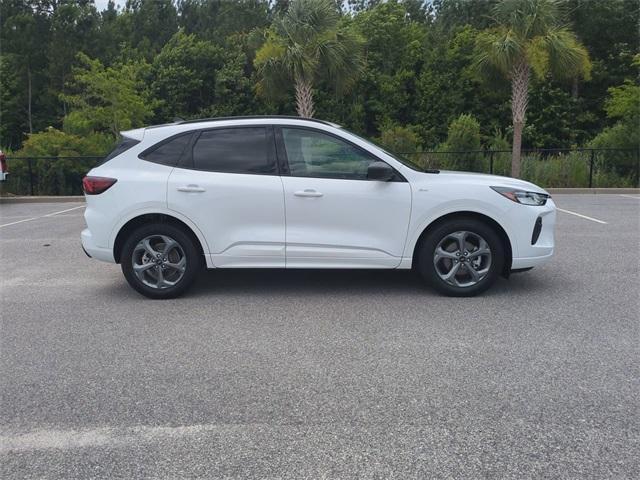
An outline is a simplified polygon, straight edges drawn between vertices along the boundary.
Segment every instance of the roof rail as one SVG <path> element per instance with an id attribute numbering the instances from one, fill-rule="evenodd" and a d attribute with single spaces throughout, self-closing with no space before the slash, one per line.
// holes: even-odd
<path id="1" fill-rule="evenodd" d="M 185 124 L 218 121 L 236 120 L 267 119 L 283 119 L 300 120 L 320 123 L 331 126 L 336 126 L 330 122 L 313 118 L 300 117 L 296 116 L 276 115 L 257 115 L 253 116 L 238 116 L 220 117 L 197 119 L 178 121 L 173 124 Z"/>

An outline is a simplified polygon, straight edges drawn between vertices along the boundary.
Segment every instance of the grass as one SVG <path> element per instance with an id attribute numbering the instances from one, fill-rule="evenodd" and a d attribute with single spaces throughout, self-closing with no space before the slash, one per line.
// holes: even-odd
<path id="1" fill-rule="evenodd" d="M 524 153 L 522 157 L 522 178 L 545 188 L 554 188 L 561 187 L 570 188 L 589 187 L 591 151 L 567 151 L 550 155 L 542 153 Z M 511 152 L 494 152 L 492 156 L 486 152 L 465 152 L 461 153 L 445 152 L 422 152 L 405 156 L 423 168 L 434 168 L 489 173 L 491 169 L 491 159 L 493 155 L 493 174 L 509 176 L 511 168 Z M 621 187 L 638 187 L 638 182 L 635 161 L 635 152 L 623 151 L 597 151 L 594 155 L 592 178 L 592 187 L 612 188 Z"/>

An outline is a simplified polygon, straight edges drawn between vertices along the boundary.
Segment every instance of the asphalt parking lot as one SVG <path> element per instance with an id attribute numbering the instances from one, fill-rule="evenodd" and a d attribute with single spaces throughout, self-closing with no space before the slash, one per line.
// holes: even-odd
<path id="1" fill-rule="evenodd" d="M 0 449 L 2 478 L 476 478 L 640 478 L 640 195 L 555 195 L 558 213 L 557 254 L 551 264 L 500 282 L 488 294 L 472 299 L 446 299 L 425 288 L 411 271 L 206 271 L 186 298 L 153 302 L 138 295 L 126 283 L 118 267 L 87 259 L 79 246 L 79 232 L 83 227 L 82 204 L 0 204 Z"/>

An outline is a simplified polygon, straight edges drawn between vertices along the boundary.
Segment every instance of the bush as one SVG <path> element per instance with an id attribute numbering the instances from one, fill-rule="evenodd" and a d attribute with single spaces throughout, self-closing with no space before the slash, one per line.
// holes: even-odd
<path id="1" fill-rule="evenodd" d="M 66 133 L 51 127 L 42 132 L 29 135 L 21 150 L 15 153 L 9 161 L 9 176 L 5 186 L 5 191 L 15 194 L 30 194 L 33 187 L 33 194 L 48 195 L 68 195 L 81 193 L 81 178 L 113 147 L 113 137 L 104 134 L 92 133 L 82 137 Z M 80 159 L 75 158 L 71 159 L 63 157 L 79 157 L 89 157 Z"/>
<path id="2" fill-rule="evenodd" d="M 411 126 L 404 127 L 396 125 L 387 125 L 381 132 L 380 136 L 377 140 L 383 147 L 394 153 L 403 154 L 418 152 L 422 150 L 422 146 L 420 144 L 420 138 L 413 127 Z"/>
<path id="3" fill-rule="evenodd" d="M 450 169 L 472 171 L 481 169 L 480 160 L 482 156 L 480 152 L 481 148 L 481 139 L 479 122 L 472 115 L 462 114 L 449 125 L 447 140 L 438 148 L 438 151 L 445 152 L 453 152 L 446 155 L 443 165 Z"/>

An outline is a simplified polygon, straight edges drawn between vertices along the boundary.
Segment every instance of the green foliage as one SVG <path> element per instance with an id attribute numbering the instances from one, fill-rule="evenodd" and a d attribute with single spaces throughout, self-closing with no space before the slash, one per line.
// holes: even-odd
<path id="1" fill-rule="evenodd" d="M 402 154 L 408 154 L 421 151 L 422 147 L 420 143 L 420 138 L 418 135 L 414 126 L 410 126 L 388 125 L 381 131 L 381 135 L 377 140 L 383 147 L 395 153 Z"/>
<path id="2" fill-rule="evenodd" d="M 361 101 L 366 119 L 365 127 L 368 134 L 376 135 L 381 126 L 389 123 L 404 124 L 419 123 L 414 121 L 415 112 L 417 72 L 420 72 L 427 32 L 424 25 L 412 19 L 403 5 L 396 2 L 381 3 L 357 16 L 352 23 L 365 40 L 365 48 L 367 65 L 355 90 L 361 95 Z"/>
<path id="3" fill-rule="evenodd" d="M 338 123 L 367 137 L 385 138 L 385 143 L 433 149 L 447 141 L 449 125 L 462 114 L 471 114 L 480 124 L 480 142 L 489 149 L 512 139 L 509 76 L 480 77 L 475 62 L 478 47 L 512 25 L 503 48 L 524 55 L 532 69 L 523 146 L 553 148 L 591 145 L 612 148 L 638 148 L 639 121 L 633 107 L 637 92 L 638 65 L 632 63 L 638 52 L 637 29 L 640 13 L 635 0 L 588 1 L 582 0 L 388 0 L 356 0 L 324 2 L 330 12 L 317 25 L 331 21 L 330 36 L 293 31 L 298 42 L 280 43 L 284 15 L 309 18 L 311 10 L 300 0 L 134 0 L 117 9 L 113 3 L 99 13 L 91 0 L 67 1 L 35 1 L 5 0 L 0 2 L 0 147 L 18 151 L 31 132 L 41 132 L 51 126 L 86 139 L 93 132 L 105 133 L 113 140 L 117 130 L 184 117 L 248 114 L 294 114 L 292 70 L 278 80 L 274 94 L 267 97 L 255 95 L 255 87 L 263 78 L 256 69 L 266 57 L 278 57 L 282 45 L 331 45 L 332 34 L 341 41 L 348 61 L 358 60 L 357 75 L 336 75 L 320 57 L 319 49 L 301 60 L 304 67 L 317 63 L 310 71 L 316 116 Z M 634 159 L 611 157 L 624 166 L 616 171 L 608 163 L 600 175 L 601 158 L 594 176 L 606 182 L 608 174 L 627 178 Z M 459 167 L 451 155 L 420 153 L 424 165 Z M 487 155 L 474 159 L 474 169 L 488 168 Z M 508 155 L 495 155 L 494 166 L 508 166 Z M 537 7 L 539 13 L 522 23 L 522 13 Z M 564 181 L 577 178 L 550 166 L 544 169 L 564 176 Z M 574 55 L 560 55 L 560 47 L 567 47 Z M 83 144 L 84 154 L 98 151 Z M 589 51 L 589 64 L 581 45 Z M 348 83 L 348 96 L 340 94 Z M 289 59 L 299 58 L 293 50 Z"/>
<path id="4" fill-rule="evenodd" d="M 448 130 L 448 134 L 446 142 L 441 146 L 441 150 L 450 151 L 477 151 L 481 149 L 480 128 L 479 122 L 471 115 L 465 114 L 461 114 L 458 118 L 451 123 Z"/>
<path id="5" fill-rule="evenodd" d="M 513 75 L 513 70 L 520 62 L 526 62 L 540 79 L 550 73 L 557 78 L 590 77 L 591 65 L 588 53 L 572 31 L 563 26 L 558 0 L 502 0 L 495 5 L 493 11 L 497 24 L 495 28 L 483 31 L 477 38 L 477 48 L 476 61 L 478 69 L 491 77 L 495 71 L 509 78 Z"/>
<path id="6" fill-rule="evenodd" d="M 633 81 L 629 79 L 619 86 L 610 88 L 608 97 L 605 103 L 605 108 L 608 118 L 614 121 L 613 125 L 605 129 L 593 139 L 590 146 L 597 148 L 628 148 L 640 150 L 640 86 L 637 80 Z M 634 67 L 640 67 L 640 54 L 637 54 L 633 62 Z"/>
<path id="7" fill-rule="evenodd" d="M 523 158 L 523 171 L 522 178 L 547 188 L 562 187 L 589 187 L 589 166 L 591 153 L 586 150 L 545 157 L 539 154 L 526 154 Z M 602 156 L 594 165 L 593 182 L 593 187 L 633 187 L 635 182 L 632 174 L 621 174 L 616 171 L 615 164 Z"/>
<path id="8" fill-rule="evenodd" d="M 466 114 L 462 114 L 450 124 L 448 131 L 447 140 L 437 149 L 442 152 L 452 152 L 447 157 L 444 165 L 448 168 L 459 170 L 472 171 L 478 169 L 478 161 L 482 156 L 480 153 L 481 147 L 480 124 L 472 115 Z"/>
<path id="9" fill-rule="evenodd" d="M 480 121 L 482 135 L 488 136 L 497 128 L 504 127 L 509 121 L 509 95 L 506 81 L 498 79 L 491 83 L 482 82 L 473 66 L 476 40 L 479 32 L 471 27 L 466 27 L 444 38 L 437 36 L 430 41 L 433 45 L 425 54 L 425 59 L 417 85 L 417 105 L 409 102 L 410 108 L 417 117 L 413 123 L 420 125 L 425 145 L 433 146 L 439 143 L 446 137 L 448 125 L 462 113 L 470 113 Z"/>
<path id="10" fill-rule="evenodd" d="M 15 156 L 26 160 L 15 160 L 11 161 L 11 172 L 6 190 L 24 194 L 30 193 L 29 177 L 31 172 L 33 179 L 34 194 L 49 195 L 81 194 L 81 179 L 95 162 L 97 158 L 104 156 L 113 147 L 113 139 L 109 134 L 93 133 L 81 136 L 66 133 L 50 127 L 41 132 L 29 135 L 22 148 Z M 97 157 L 80 160 L 63 158 L 84 156 Z M 30 157 L 41 157 L 36 160 L 27 160 Z M 40 158 L 42 157 L 64 157 L 62 158 Z"/>
<path id="11" fill-rule="evenodd" d="M 97 133 L 91 133 L 87 135 L 76 135 L 63 132 L 52 127 L 49 127 L 42 132 L 29 135 L 22 148 L 17 155 L 22 157 L 55 156 L 104 156 L 114 144 L 114 140 L 108 135 Z"/>
<path id="12" fill-rule="evenodd" d="M 81 53 L 77 56 L 82 65 L 74 69 L 70 87 L 75 92 L 60 95 L 69 105 L 72 110 L 64 119 L 64 129 L 71 133 L 82 134 L 93 132 L 109 133 L 116 139 L 120 131 L 142 126 L 147 118 L 152 115 L 155 102 L 151 100 L 142 79 L 142 73 L 146 68 L 146 64 L 139 62 L 135 63 L 117 64 L 112 67 L 104 67 L 99 60 L 90 58 Z"/>
<path id="13" fill-rule="evenodd" d="M 284 91 L 290 91 L 292 84 L 311 86 L 320 80 L 330 80 L 339 94 L 349 87 L 357 77 L 362 67 L 361 40 L 355 32 L 340 25 L 336 5 L 330 0 L 298 0 L 291 3 L 286 13 L 276 16 L 271 26 L 265 33 L 265 42 L 257 52 L 254 62 L 258 77 L 257 92 L 261 95 L 273 98 L 279 98 Z"/>
<path id="14" fill-rule="evenodd" d="M 245 55 L 238 44 L 229 42 L 225 45 L 218 45 L 210 41 L 198 39 L 195 35 L 188 35 L 179 31 L 169 41 L 155 58 L 151 71 L 151 86 L 155 98 L 161 99 L 157 112 L 158 121 L 171 121 L 172 117 L 190 118 L 206 116 L 225 116 L 251 112 L 247 105 L 252 100 L 250 80 L 244 75 Z"/>

